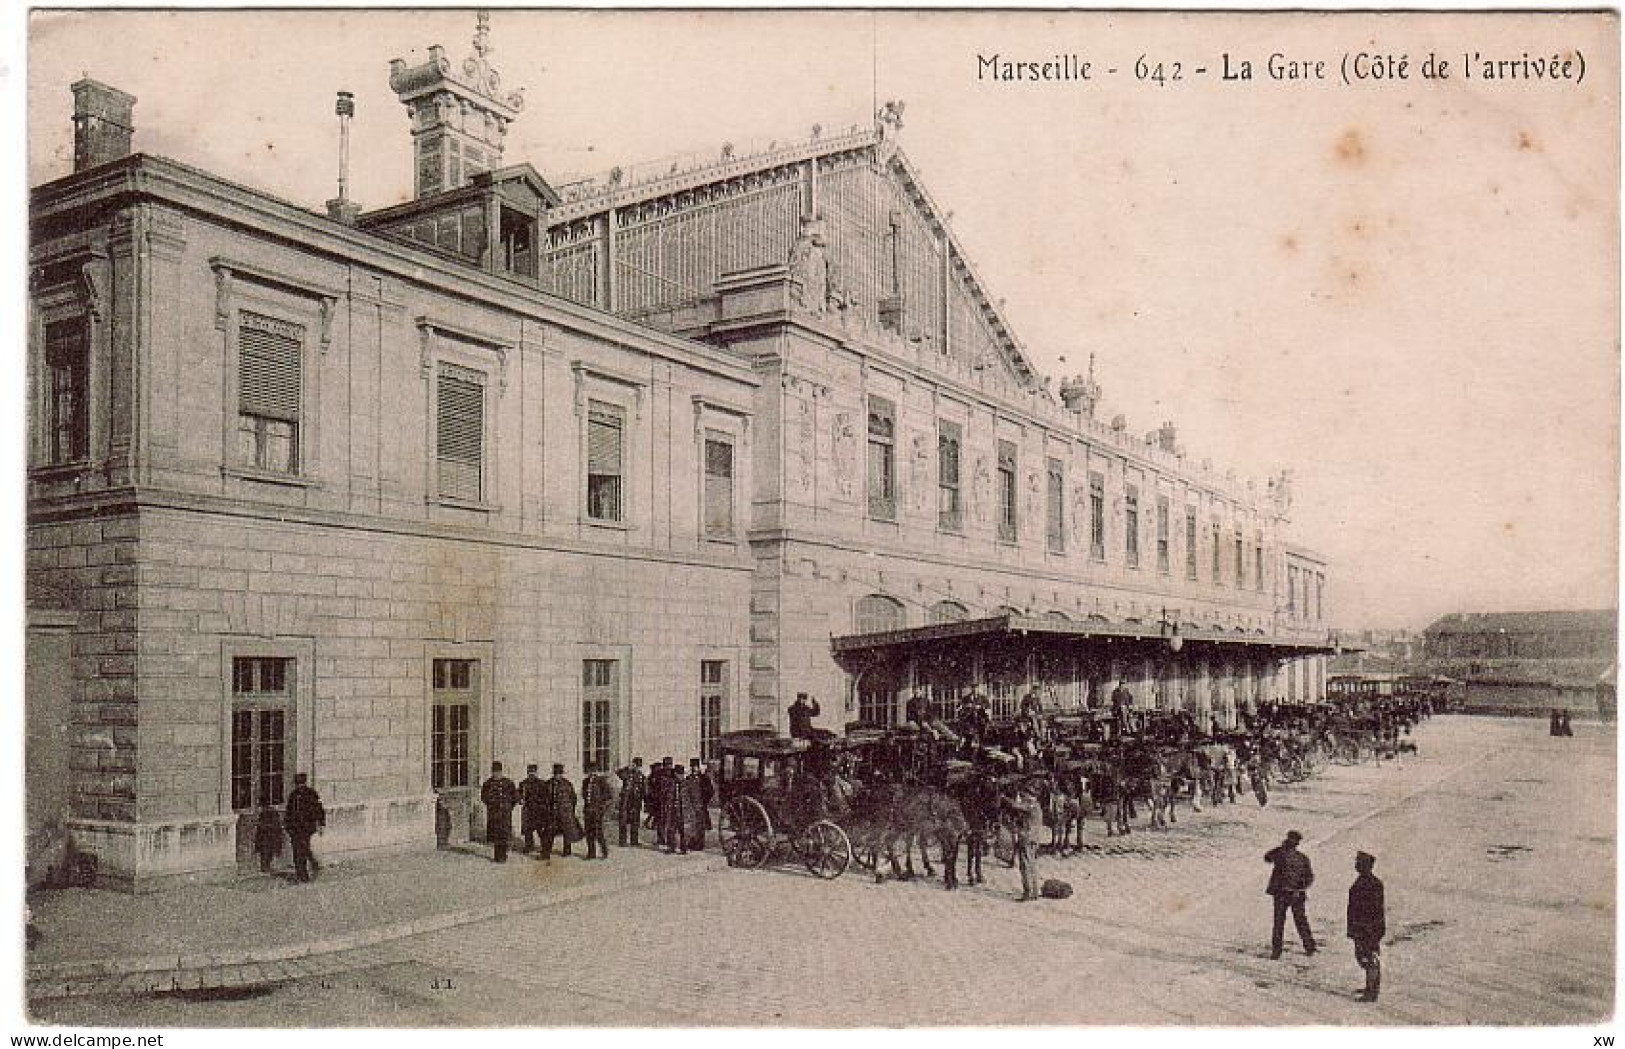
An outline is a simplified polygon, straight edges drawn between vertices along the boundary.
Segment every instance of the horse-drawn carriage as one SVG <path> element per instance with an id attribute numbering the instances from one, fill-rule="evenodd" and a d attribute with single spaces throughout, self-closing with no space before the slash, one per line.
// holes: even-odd
<path id="1" fill-rule="evenodd" d="M 825 880 L 840 877 L 852 860 L 852 847 L 846 831 L 828 815 L 839 808 L 837 777 L 840 756 L 844 746 L 840 740 L 816 741 L 779 737 L 770 730 L 748 730 L 725 734 L 720 744 L 721 766 L 719 781 L 721 816 L 719 831 L 722 850 L 731 867 L 761 868 L 775 852 L 787 847 L 812 874 Z"/>

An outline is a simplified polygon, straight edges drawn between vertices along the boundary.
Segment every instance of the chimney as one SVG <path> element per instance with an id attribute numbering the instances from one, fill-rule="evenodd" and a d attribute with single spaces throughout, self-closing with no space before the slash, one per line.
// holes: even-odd
<path id="1" fill-rule="evenodd" d="M 336 97 L 335 114 L 338 118 L 340 134 L 337 197 L 326 201 L 327 212 L 330 218 L 347 225 L 355 225 L 360 212 L 360 205 L 349 199 L 349 132 L 350 122 L 354 115 L 354 101 L 352 92 L 339 90 Z"/>
<path id="2" fill-rule="evenodd" d="M 70 86 L 75 99 L 73 120 L 75 132 L 74 169 L 75 173 L 130 156 L 133 133 L 133 108 L 137 98 L 93 79 L 84 78 Z"/>
<path id="3" fill-rule="evenodd" d="M 1157 434 L 1159 447 L 1166 452 L 1175 453 L 1177 448 L 1177 431 L 1175 425 L 1170 421 L 1164 421 L 1158 429 Z"/>

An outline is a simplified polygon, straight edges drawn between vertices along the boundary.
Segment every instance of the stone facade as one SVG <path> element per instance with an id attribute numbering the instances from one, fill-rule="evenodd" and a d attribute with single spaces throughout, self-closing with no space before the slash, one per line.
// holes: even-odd
<path id="1" fill-rule="evenodd" d="M 31 451 L 28 557 L 31 605 L 71 621 L 69 729 L 59 741 L 72 781 L 64 828 L 110 882 L 144 888 L 172 875 L 228 871 L 246 854 L 241 808 L 246 747 L 243 675 L 254 661 L 276 662 L 274 738 L 284 773 L 309 772 L 329 807 L 329 851 L 426 846 L 479 832 L 480 816 L 464 789 L 431 785 L 436 662 L 469 665 L 465 775 L 475 787 L 492 759 L 583 767 L 585 663 L 596 664 L 594 730 L 610 760 L 699 752 L 701 662 L 723 683 L 722 724 L 743 723 L 752 565 L 746 540 L 754 378 L 730 355 L 566 307 L 161 160 L 137 156 L 40 188 L 34 196 L 33 395 L 40 417 L 72 423 L 75 386 L 88 405 L 82 446 L 37 427 Z M 252 324 L 286 335 L 295 354 L 293 454 L 266 463 L 259 434 L 246 435 Z M 460 453 L 477 478 L 449 494 L 438 427 L 451 425 L 436 384 L 451 373 L 477 388 L 477 423 Z M 616 423 L 612 499 L 588 509 L 589 420 L 599 411 Z M 731 448 L 727 521 L 701 520 L 706 442 Z M 84 334 L 82 379 L 58 367 L 63 330 Z M 47 649 L 31 643 L 31 674 Z"/>

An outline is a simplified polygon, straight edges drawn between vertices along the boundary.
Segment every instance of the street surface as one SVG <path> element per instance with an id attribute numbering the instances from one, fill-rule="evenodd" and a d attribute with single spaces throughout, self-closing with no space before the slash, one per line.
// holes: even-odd
<path id="1" fill-rule="evenodd" d="M 1275 787 L 1264 810 L 1252 799 L 1195 814 L 1182 805 L 1174 828 L 1107 840 L 1099 820 L 1090 822 L 1090 852 L 1068 859 L 1043 858 L 1040 874 L 1072 882 L 1072 899 L 1016 904 L 1017 874 L 989 858 L 987 886 L 945 892 L 937 882 L 875 884 L 854 866 L 837 882 L 820 882 L 789 866 L 755 872 L 730 870 L 333 956 L 329 974 L 221 999 L 195 996 L 66 999 L 35 1004 L 36 1022 L 170 1026 L 709 1025 L 870 1026 L 1044 1024 L 1118 1025 L 1581 1024 L 1609 1016 L 1614 994 L 1615 741 L 1612 727 L 1579 723 L 1574 739 L 1548 737 L 1545 720 L 1437 717 L 1416 730 L 1421 754 L 1379 766 L 1336 766 L 1301 784 Z M 1287 954 L 1271 962 L 1264 853 L 1290 829 L 1300 830 L 1317 875 L 1308 910 L 1322 953 L 1305 957 L 1288 922 Z M 1389 904 L 1382 1001 L 1373 1005 L 1354 1000 L 1363 980 L 1342 925 L 1355 850 L 1374 852 Z"/>

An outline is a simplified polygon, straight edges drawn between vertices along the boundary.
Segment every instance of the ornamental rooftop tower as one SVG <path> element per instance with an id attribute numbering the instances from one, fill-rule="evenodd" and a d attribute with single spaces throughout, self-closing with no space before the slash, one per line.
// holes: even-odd
<path id="1" fill-rule="evenodd" d="M 410 68 L 401 58 L 390 62 L 390 86 L 406 106 L 412 123 L 415 163 L 415 197 L 419 199 L 462 186 L 479 173 L 500 167 L 506 129 L 525 106 L 522 88 L 503 93 L 499 73 L 490 65 L 489 14 L 480 10 L 471 54 L 455 69 L 440 45 L 430 46 L 428 62 Z"/>

